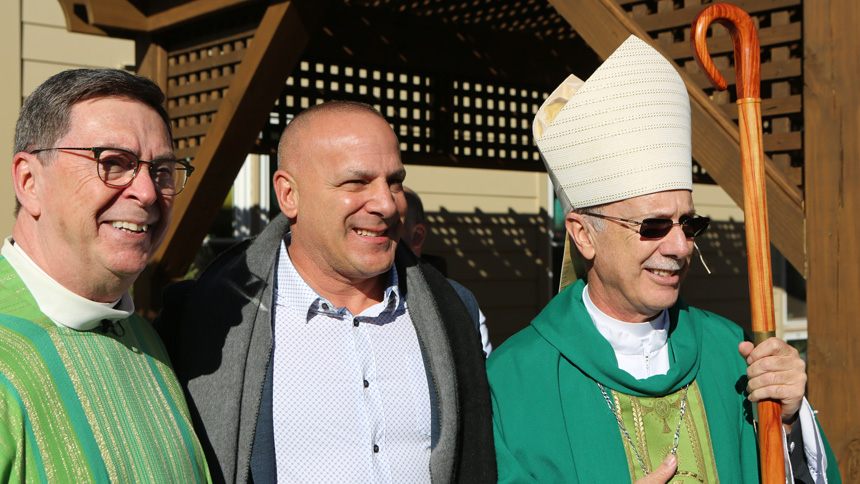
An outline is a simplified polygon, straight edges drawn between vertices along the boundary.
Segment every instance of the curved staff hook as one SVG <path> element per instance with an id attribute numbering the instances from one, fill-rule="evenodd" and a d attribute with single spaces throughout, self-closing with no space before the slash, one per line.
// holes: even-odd
<path id="1" fill-rule="evenodd" d="M 691 40 L 694 57 L 713 85 L 719 90 L 725 90 L 728 84 L 715 67 L 707 50 L 706 36 L 709 25 L 714 22 L 724 25 L 731 33 L 735 54 L 736 84 L 742 164 L 745 228 L 747 246 L 753 333 L 756 345 L 775 335 L 775 329 L 770 249 L 768 229 L 763 158 L 760 86 L 760 56 L 758 35 L 751 18 L 745 11 L 734 5 L 719 3 L 711 6 L 699 13 L 692 23 Z M 760 457 L 763 484 L 784 484 L 786 472 L 783 450 L 783 435 L 780 403 L 773 401 L 763 401 L 758 404 Z"/>

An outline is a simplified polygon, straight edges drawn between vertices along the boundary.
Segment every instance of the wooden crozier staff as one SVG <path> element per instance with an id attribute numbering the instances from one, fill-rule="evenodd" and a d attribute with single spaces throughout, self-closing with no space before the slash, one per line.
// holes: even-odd
<path id="1" fill-rule="evenodd" d="M 721 3 L 706 8 L 694 19 L 691 30 L 691 41 L 695 59 L 717 90 L 726 90 L 727 82 L 715 67 L 707 50 L 706 35 L 709 25 L 715 21 L 728 29 L 733 40 L 735 58 L 737 101 L 739 112 L 739 128 L 741 149 L 745 228 L 752 313 L 752 327 L 756 346 L 775 334 L 775 328 L 770 253 L 765 190 L 765 176 L 763 160 L 760 84 L 760 55 L 757 31 L 749 15 L 737 6 Z M 765 484 L 785 484 L 785 472 L 781 405 L 775 401 L 758 402 L 758 426 L 761 468 L 761 482 Z"/>

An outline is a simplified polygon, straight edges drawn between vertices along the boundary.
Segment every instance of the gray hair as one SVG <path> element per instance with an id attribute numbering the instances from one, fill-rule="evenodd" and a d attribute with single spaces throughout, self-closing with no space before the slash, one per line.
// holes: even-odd
<path id="1" fill-rule="evenodd" d="M 163 105 L 165 97 L 159 86 L 149 79 L 116 69 L 76 69 L 62 72 L 50 77 L 28 96 L 22 107 L 16 126 L 14 146 L 15 153 L 40 148 L 50 148 L 70 130 L 71 112 L 74 105 L 87 100 L 112 97 L 126 98 L 152 107 L 163 119 L 172 139 L 170 119 Z M 46 152 L 39 158 L 45 163 L 50 163 L 54 156 L 54 152 Z"/>
<path id="2" fill-rule="evenodd" d="M 605 207 L 609 204 L 602 204 L 589 207 L 577 208 L 572 209 L 571 211 L 578 214 L 590 213 L 601 214 L 601 215 L 605 214 Z M 606 222 L 604 219 L 597 217 L 588 217 L 590 225 L 598 232 L 604 231 L 606 227 Z"/>

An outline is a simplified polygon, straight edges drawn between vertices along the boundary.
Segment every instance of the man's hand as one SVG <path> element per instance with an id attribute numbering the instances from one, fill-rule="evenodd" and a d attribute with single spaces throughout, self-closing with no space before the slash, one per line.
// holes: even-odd
<path id="1" fill-rule="evenodd" d="M 782 405 L 782 420 L 786 433 L 790 432 L 793 425 L 797 418 L 797 413 L 805 393 L 807 378 L 805 370 L 805 363 L 799 356 L 797 350 L 780 339 L 773 337 L 768 339 L 756 347 L 750 342 L 741 342 L 738 348 L 741 355 L 749 365 L 747 370 L 748 380 L 747 390 L 749 400 L 753 403 L 768 399 L 779 401 Z"/>
<path id="2" fill-rule="evenodd" d="M 638 480 L 633 484 L 665 484 L 674 476 L 677 469 L 677 459 L 675 455 L 670 454 L 661 464 L 658 468 L 654 469 L 651 473 L 644 477 Z"/>

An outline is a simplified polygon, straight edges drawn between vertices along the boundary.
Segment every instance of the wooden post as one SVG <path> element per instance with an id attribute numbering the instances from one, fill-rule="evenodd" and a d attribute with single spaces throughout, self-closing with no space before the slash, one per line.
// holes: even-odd
<path id="1" fill-rule="evenodd" d="M 804 65 L 804 137 L 807 264 L 808 269 L 807 292 L 809 396 L 836 456 L 844 482 L 860 482 L 860 423 L 854 414 L 860 397 L 860 359 L 857 348 L 860 337 L 860 182 L 860 97 L 857 87 L 857 75 L 860 70 L 860 34 L 856 27 L 860 12 L 860 4 L 855 0 L 816 0 L 803 3 Z"/>

